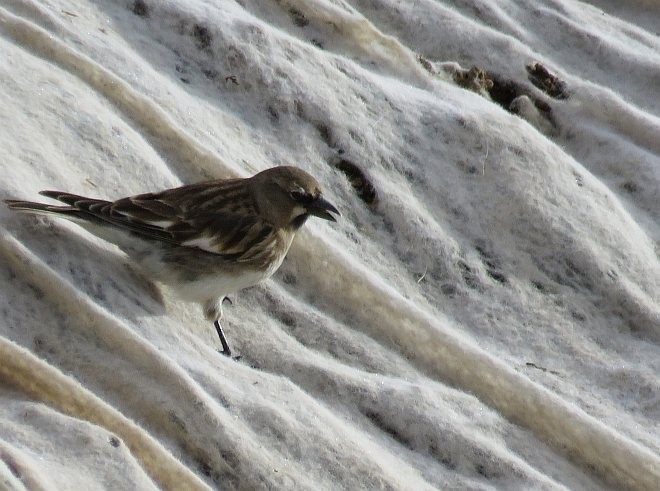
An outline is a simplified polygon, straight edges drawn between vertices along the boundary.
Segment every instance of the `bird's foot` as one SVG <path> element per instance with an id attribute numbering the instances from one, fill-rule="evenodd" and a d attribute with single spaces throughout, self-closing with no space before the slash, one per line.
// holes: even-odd
<path id="1" fill-rule="evenodd" d="M 233 360 L 235 361 L 239 361 L 243 358 L 242 357 L 241 355 L 233 355 L 231 351 L 232 350 L 217 349 L 218 353 L 224 356 L 229 357 Z"/>

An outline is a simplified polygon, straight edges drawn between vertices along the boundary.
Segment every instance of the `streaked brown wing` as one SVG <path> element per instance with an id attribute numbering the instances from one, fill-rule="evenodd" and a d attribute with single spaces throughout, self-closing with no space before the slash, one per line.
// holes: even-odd
<path id="1" fill-rule="evenodd" d="M 48 211 L 60 214 L 77 219 L 110 224 L 148 238 L 159 240 L 166 242 L 175 243 L 173 237 L 162 228 L 143 221 L 133 219 L 118 212 L 114 212 L 112 208 L 113 202 L 95 199 L 58 191 L 41 191 L 40 194 L 60 201 L 66 203 L 70 207 L 48 207 Z"/>
<path id="2" fill-rule="evenodd" d="M 41 194 L 63 202 L 75 208 L 88 217 L 103 221 L 145 237 L 186 247 L 197 248 L 239 261 L 256 260 L 265 247 L 269 250 L 276 240 L 274 228 L 260 219 L 249 191 L 242 178 L 189 185 L 157 193 L 149 193 L 121 199 L 114 202 L 92 199 L 55 191 L 46 191 Z"/>

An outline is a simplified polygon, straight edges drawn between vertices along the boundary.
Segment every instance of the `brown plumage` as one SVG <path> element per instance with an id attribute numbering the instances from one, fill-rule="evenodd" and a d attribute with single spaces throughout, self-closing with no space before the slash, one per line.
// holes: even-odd
<path id="1" fill-rule="evenodd" d="M 282 166 L 266 170 L 246 179 L 217 180 L 184 186 L 156 193 L 148 193 L 111 201 L 95 199 L 58 191 L 41 191 L 42 195 L 63 202 L 65 206 L 17 200 L 5 200 L 10 209 L 37 213 L 54 214 L 74 221 L 96 235 L 119 246 L 152 278 L 172 286 L 183 299 L 202 302 L 206 317 L 214 321 L 223 346 L 223 354 L 231 354 L 218 321 L 222 316 L 222 301 L 227 294 L 255 284 L 269 277 L 278 269 L 290 246 L 296 232 L 311 215 L 334 221 L 338 210 L 323 198 L 319 184 L 311 175 L 296 167 Z"/>

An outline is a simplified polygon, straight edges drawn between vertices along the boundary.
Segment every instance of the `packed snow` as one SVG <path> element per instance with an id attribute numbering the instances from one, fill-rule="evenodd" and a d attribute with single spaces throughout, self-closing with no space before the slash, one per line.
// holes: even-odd
<path id="1" fill-rule="evenodd" d="M 224 327 L 239 362 L 219 355 L 217 334 L 197 305 L 183 302 L 145 277 L 116 247 L 61 219 L 14 213 L 0 205 L 0 489 L 660 489 L 660 6 L 649 1 L 580 3 L 575 1 L 219 0 L 5 0 L 0 3 L 0 98 L 1 198 L 37 199 L 40 189 L 57 189 L 108 200 L 214 178 L 251 175 L 274 165 L 296 165 L 315 175 L 343 216 L 337 223 L 309 220 L 277 274 L 262 285 L 234 294 L 225 309 Z"/>

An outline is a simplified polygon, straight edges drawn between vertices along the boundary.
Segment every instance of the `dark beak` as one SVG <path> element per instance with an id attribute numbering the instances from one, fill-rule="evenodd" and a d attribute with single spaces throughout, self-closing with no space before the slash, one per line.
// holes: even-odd
<path id="1" fill-rule="evenodd" d="M 307 212 L 311 215 L 327 220 L 331 221 L 336 222 L 336 218 L 330 213 L 333 213 L 340 216 L 339 211 L 330 203 L 320 196 L 306 206 Z"/>

